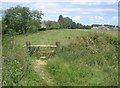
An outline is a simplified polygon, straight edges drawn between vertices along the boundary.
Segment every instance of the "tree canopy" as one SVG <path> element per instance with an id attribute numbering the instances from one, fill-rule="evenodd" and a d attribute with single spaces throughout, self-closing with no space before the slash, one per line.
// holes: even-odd
<path id="1" fill-rule="evenodd" d="M 59 15 L 57 23 L 56 21 L 51 21 L 41 22 L 42 18 L 43 14 L 44 15 L 42 11 L 35 10 L 31 10 L 27 7 L 15 6 L 17 7 L 12 7 L 6 10 L 3 15 L 2 20 L 2 33 L 5 34 L 23 34 L 31 32 L 29 33 L 31 33 L 39 31 L 41 28 L 41 30 L 45 29 L 43 30 L 49 29 L 47 30 L 52 29 L 92 29 L 90 28 L 94 27 L 103 26 L 98 24 L 88 25 L 83 25 L 79 23 L 74 22 L 70 17 L 64 17 L 61 15 Z M 105 24 L 104 26 L 112 27 L 114 26 L 110 25 Z M 44 24 L 41 24 L 42 23 Z"/>
<path id="2" fill-rule="evenodd" d="M 68 17 L 63 17 L 61 14 L 58 19 L 59 25 L 60 23 L 60 28 L 61 28 L 64 29 L 62 28 L 70 29 L 73 22 L 72 19 L 71 19 Z"/>
<path id="3" fill-rule="evenodd" d="M 60 28 L 63 29 L 90 29 L 92 27 L 88 25 L 83 25 L 79 23 L 74 22 L 71 18 L 67 17 L 63 17 L 62 15 L 59 15 L 58 22 L 60 24 Z"/>
<path id="4" fill-rule="evenodd" d="M 59 29 L 60 28 L 60 24 L 58 22 L 54 21 L 47 21 L 46 23 L 45 21 L 46 29 Z"/>
<path id="5" fill-rule="evenodd" d="M 2 29 L 3 34 L 10 33 L 14 33 L 12 32 L 19 34 L 23 34 L 29 32 L 27 31 L 32 31 L 32 30 L 40 28 L 40 25 L 42 17 L 40 17 L 44 14 L 40 11 L 40 12 L 36 10 L 32 11 L 30 11 L 28 7 L 24 7 L 18 6 L 17 7 L 13 7 L 9 9 L 7 9 L 4 13 L 4 15 L 2 19 L 2 25 L 3 31 Z"/>

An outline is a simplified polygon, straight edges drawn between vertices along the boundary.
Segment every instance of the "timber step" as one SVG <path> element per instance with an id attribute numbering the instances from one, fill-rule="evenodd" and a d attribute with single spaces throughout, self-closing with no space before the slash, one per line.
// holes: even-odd
<path id="1" fill-rule="evenodd" d="M 39 57 L 42 59 L 46 59 L 46 57 L 44 56 Z"/>
<path id="2" fill-rule="evenodd" d="M 47 51 L 49 52 L 45 51 L 40 51 L 40 53 L 45 54 L 52 53 L 56 52 L 54 50 L 52 51 Z"/>

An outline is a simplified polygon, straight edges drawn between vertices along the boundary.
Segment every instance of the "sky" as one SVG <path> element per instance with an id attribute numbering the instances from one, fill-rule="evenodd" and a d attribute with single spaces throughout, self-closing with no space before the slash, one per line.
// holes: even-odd
<path id="1" fill-rule="evenodd" d="M 70 17 L 73 21 L 77 23 L 78 22 L 85 25 L 98 24 L 107 24 L 118 25 L 118 0 L 58 0 L 60 1 L 56 0 L 1 0 L 0 3 L 0 19 L 2 19 L 1 9 L 2 10 L 4 10 L 18 5 L 28 7 L 31 9 L 29 10 L 38 10 L 43 12 L 44 14 L 42 21 L 47 20 L 45 21 L 50 20 L 57 21 L 59 16 L 59 15 L 63 15 L 65 17 Z"/>

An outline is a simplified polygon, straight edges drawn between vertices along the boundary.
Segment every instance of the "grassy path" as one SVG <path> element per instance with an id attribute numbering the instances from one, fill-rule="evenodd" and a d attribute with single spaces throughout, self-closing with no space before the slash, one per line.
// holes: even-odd
<path id="1" fill-rule="evenodd" d="M 47 63 L 47 60 L 42 60 L 38 59 L 40 60 L 35 60 L 33 64 L 34 64 L 33 67 L 34 65 L 34 69 L 38 74 L 44 81 L 45 82 L 47 83 L 47 86 L 54 86 L 55 85 L 54 80 L 45 69 L 44 67 Z"/>

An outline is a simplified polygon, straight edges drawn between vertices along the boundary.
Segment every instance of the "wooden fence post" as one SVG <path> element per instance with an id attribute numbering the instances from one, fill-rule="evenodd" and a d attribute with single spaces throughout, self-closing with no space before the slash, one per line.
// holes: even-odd
<path id="1" fill-rule="evenodd" d="M 56 42 L 55 44 L 59 50 L 60 47 L 60 42 Z"/>
<path id="2" fill-rule="evenodd" d="M 31 42 L 30 41 L 28 42 L 26 42 L 26 46 L 28 49 L 28 51 L 30 55 L 30 57 L 32 52 L 31 51 L 31 46 L 30 48 Z"/>
<path id="3" fill-rule="evenodd" d="M 26 42 L 26 46 L 30 51 L 30 48 L 31 42 Z"/>
<path id="4" fill-rule="evenodd" d="M 63 52 L 64 51 L 64 47 L 63 45 L 61 51 Z"/>

